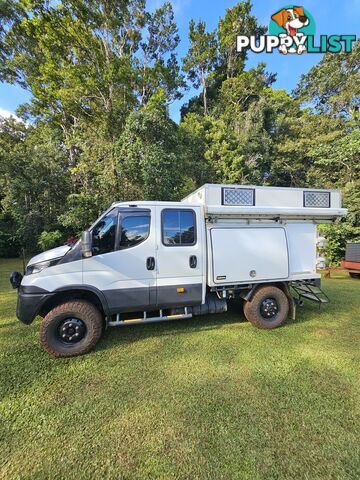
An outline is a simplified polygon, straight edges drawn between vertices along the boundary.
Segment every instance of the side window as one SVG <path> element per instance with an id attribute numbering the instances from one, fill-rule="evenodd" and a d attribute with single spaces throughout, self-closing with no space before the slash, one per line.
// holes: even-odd
<path id="1" fill-rule="evenodd" d="M 96 224 L 92 231 L 92 237 L 93 255 L 105 254 L 114 250 L 117 225 L 117 210 L 115 209 L 111 211 Z"/>
<path id="2" fill-rule="evenodd" d="M 164 209 L 162 212 L 162 241 L 165 246 L 188 246 L 196 244 L 196 222 L 195 213 L 193 210 L 183 209 Z"/>
<path id="3" fill-rule="evenodd" d="M 132 247 L 142 242 L 148 238 L 150 230 L 150 215 L 136 215 L 132 216 L 130 215 L 122 218 L 121 225 L 121 233 L 119 249 L 124 249 Z"/>

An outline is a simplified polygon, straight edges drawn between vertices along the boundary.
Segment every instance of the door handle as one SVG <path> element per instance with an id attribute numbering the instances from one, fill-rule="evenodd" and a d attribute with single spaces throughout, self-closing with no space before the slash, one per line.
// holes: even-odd
<path id="1" fill-rule="evenodd" d="M 146 268 L 149 270 L 154 270 L 155 268 L 155 258 L 153 257 L 148 257 L 146 261 Z"/>
<path id="2" fill-rule="evenodd" d="M 191 255 L 189 259 L 189 262 L 190 268 L 196 268 L 197 264 L 197 257 L 195 255 Z"/>

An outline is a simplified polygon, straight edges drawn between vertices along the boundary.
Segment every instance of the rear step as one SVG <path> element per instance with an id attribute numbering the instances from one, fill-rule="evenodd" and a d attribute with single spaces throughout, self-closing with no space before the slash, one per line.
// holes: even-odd
<path id="1" fill-rule="evenodd" d="M 322 291 L 320 287 L 315 286 L 310 283 L 304 282 L 299 282 L 291 284 L 291 286 L 298 296 L 299 302 L 302 298 L 310 300 L 314 302 L 318 303 L 319 307 L 323 304 L 329 303 L 329 299 L 326 294 Z"/>
<path id="2" fill-rule="evenodd" d="M 328 299 L 316 296 L 309 293 L 305 293 L 300 295 L 303 299 L 304 298 L 311 300 L 315 302 L 324 303 L 329 303 L 329 301 Z"/>
<path id="3" fill-rule="evenodd" d="M 108 321 L 108 326 L 121 326 L 138 324 L 142 324 L 173 320 L 177 320 L 184 319 L 192 317 L 192 313 L 188 313 L 188 309 L 186 306 L 183 313 L 179 313 L 167 315 L 163 315 L 163 310 L 160 308 L 158 316 L 148 316 L 148 312 L 143 312 L 143 317 L 132 319 L 131 318 L 127 319 L 121 319 L 120 314 L 116 314 L 116 320 L 112 321 Z"/>

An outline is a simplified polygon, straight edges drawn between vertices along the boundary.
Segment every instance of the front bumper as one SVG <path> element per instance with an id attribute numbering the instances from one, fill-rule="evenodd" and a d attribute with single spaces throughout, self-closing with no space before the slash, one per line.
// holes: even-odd
<path id="1" fill-rule="evenodd" d="M 27 292 L 25 287 L 20 287 L 19 289 L 17 301 L 16 314 L 17 318 L 23 323 L 28 325 L 31 324 L 40 311 L 45 302 L 48 298 L 52 296 L 52 293 Z"/>

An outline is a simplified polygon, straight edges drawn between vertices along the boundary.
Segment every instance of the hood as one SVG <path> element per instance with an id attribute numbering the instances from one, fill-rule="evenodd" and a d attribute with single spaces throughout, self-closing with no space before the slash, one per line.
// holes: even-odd
<path id="1" fill-rule="evenodd" d="M 69 246 L 65 245 L 52 249 L 48 250 L 37 255 L 31 258 L 29 262 L 28 261 L 28 266 L 33 265 L 33 264 L 62 257 L 72 248 Z"/>

